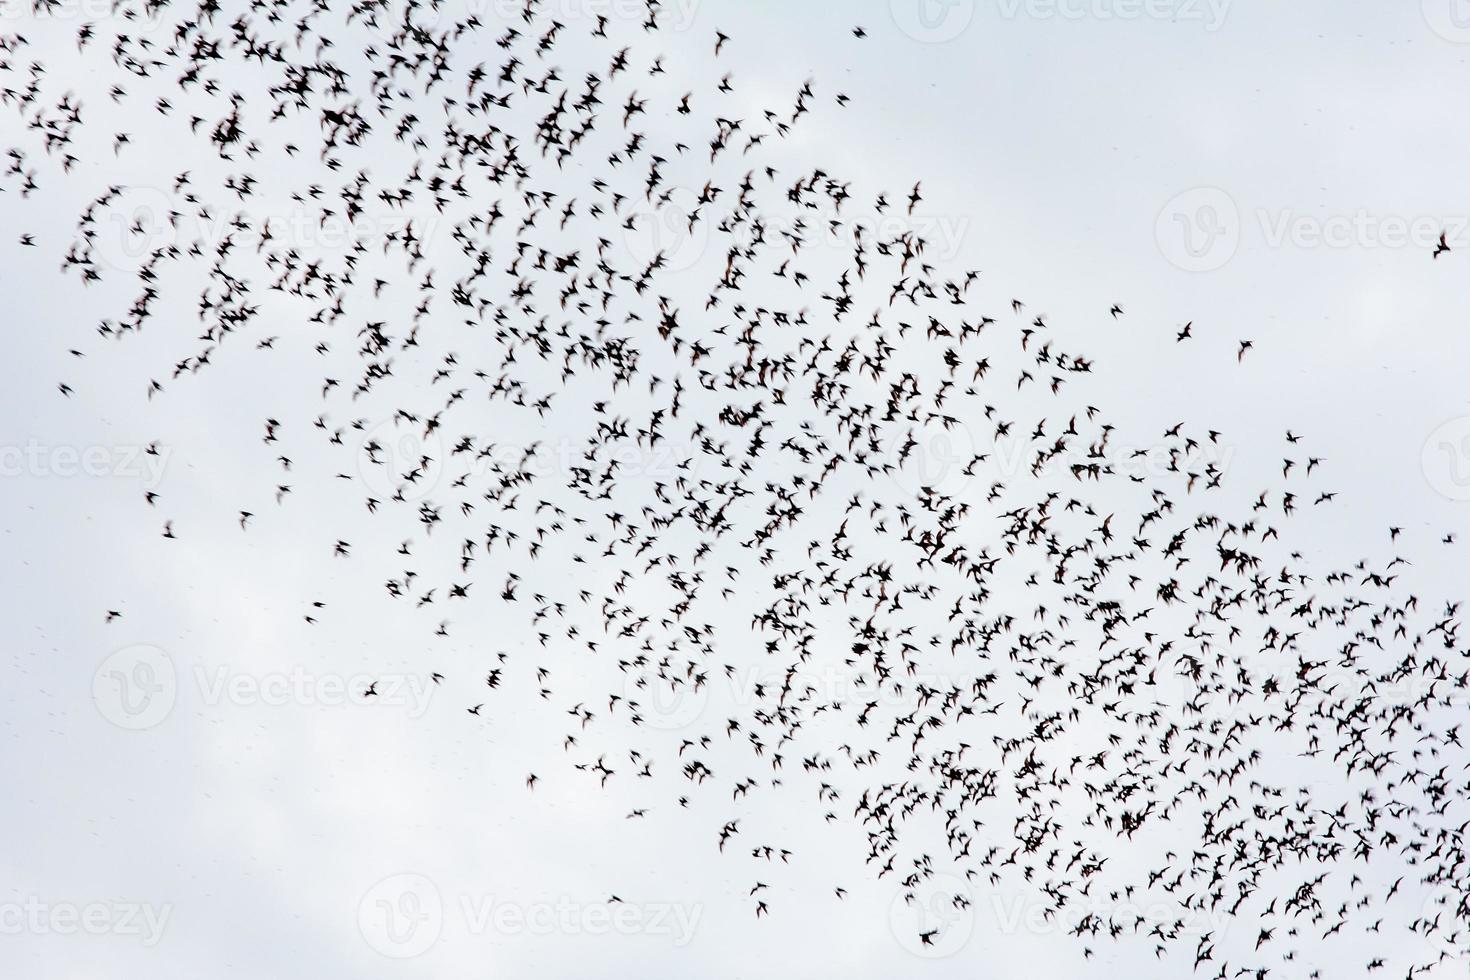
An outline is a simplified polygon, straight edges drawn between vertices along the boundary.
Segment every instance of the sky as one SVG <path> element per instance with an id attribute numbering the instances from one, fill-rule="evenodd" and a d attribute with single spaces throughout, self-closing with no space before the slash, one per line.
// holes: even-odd
<path id="1" fill-rule="evenodd" d="M 321 554 L 312 532 L 345 520 L 323 494 L 245 536 L 215 513 L 275 451 L 259 438 L 265 414 L 299 421 L 318 410 L 291 382 L 317 375 L 282 360 L 146 397 L 151 365 L 174 348 L 161 329 L 101 357 L 95 325 L 134 284 L 86 286 L 56 271 L 78 214 L 108 183 L 126 183 L 136 207 L 158 206 L 191 150 L 160 137 L 146 103 L 108 107 L 105 50 L 76 54 L 75 29 L 109 9 L 77 0 L 46 16 L 0 4 L 0 32 L 32 37 L 22 61 L 39 58 L 101 114 L 85 164 L 65 180 L 5 106 L 0 147 L 23 146 L 42 186 L 24 198 L 13 173 L 0 181 L 0 229 L 36 231 L 39 249 L 3 244 L 8 355 L 0 366 L 0 620 L 8 625 L 0 729 L 6 804 L 0 807 L 0 972 L 25 977 L 690 977 L 1108 977 L 1166 977 L 1146 947 L 1106 949 L 1086 962 L 1022 890 L 988 894 L 932 948 L 912 938 L 926 911 L 903 903 L 898 886 L 852 871 L 867 842 L 859 827 L 822 823 L 794 800 L 759 814 L 761 829 L 803 855 L 778 888 L 786 914 L 753 920 L 746 875 L 720 859 L 711 828 L 664 805 L 637 822 L 623 818 L 639 797 L 558 778 L 562 721 L 527 703 L 467 726 L 461 693 L 427 679 L 442 658 L 475 675 L 492 651 L 534 646 L 534 629 L 484 611 L 462 614 L 448 652 L 427 656 L 422 622 L 385 607 L 378 570 Z M 1470 203 L 1463 172 L 1470 140 L 1452 101 L 1470 54 L 1470 5 L 1450 0 L 1395 4 L 1205 0 L 867 0 L 838 4 L 680 0 L 667 5 L 669 71 L 702 78 L 715 29 L 731 35 L 733 66 L 753 109 L 811 77 L 852 96 L 846 111 L 821 114 L 782 147 L 793 166 L 834 166 L 868 187 L 905 189 L 921 178 L 933 251 L 954 268 L 978 269 L 997 303 L 1013 298 L 1073 329 L 1116 368 L 1088 382 L 1122 421 L 1191 420 L 1228 431 L 1232 467 L 1271 469 L 1283 430 L 1308 434 L 1345 504 L 1298 527 L 1297 547 L 1325 561 L 1352 561 L 1400 524 L 1419 549 L 1410 575 L 1434 596 L 1466 593 L 1465 552 L 1431 546 L 1451 531 L 1470 541 L 1470 339 L 1463 262 L 1470 262 Z M 658 708 L 653 725 L 677 734 L 738 690 Z M 177 502 L 181 541 L 164 548 L 145 490 Z M 304 595 L 322 597 L 331 632 L 302 625 Z M 631 248 L 703 249 L 666 228 Z M 557 0 L 568 19 L 619 4 Z M 119 268 L 137 258 L 120 232 L 108 257 Z M 123 155 L 106 153 L 114 129 L 135 134 Z M 383 697 L 369 705 L 352 693 L 376 677 Z M 1189 321 L 1196 339 L 1186 351 L 1167 340 Z M 1252 338 L 1251 370 L 1237 369 L 1235 349 Z M 295 328 L 285 308 L 266 311 L 284 334 Z M 1470 976 L 1464 957 L 1430 976 Z M 482 18 L 505 17 L 504 5 L 480 4 Z M 525 773 L 547 773 L 530 798 Z M 1441 232 L 1454 251 L 1430 258 Z M 839 880 L 849 898 L 824 900 Z M 171 321 L 193 330 L 192 309 Z"/>

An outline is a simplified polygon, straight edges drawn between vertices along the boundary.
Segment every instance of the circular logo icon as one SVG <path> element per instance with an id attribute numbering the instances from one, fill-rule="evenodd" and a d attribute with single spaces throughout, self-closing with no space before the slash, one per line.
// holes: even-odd
<path id="1" fill-rule="evenodd" d="M 396 47 L 406 48 L 437 43 L 440 35 L 451 28 L 450 4 L 444 0 L 430 3 L 410 3 L 405 6 L 385 4 L 361 22 L 375 35 Z M 501 15 L 501 9 L 509 6 L 507 0 L 495 0 L 487 5 L 496 8 L 493 12 L 502 22 L 518 15 L 519 11 Z M 486 4 L 480 0 L 468 4 L 477 14 Z M 453 7 L 463 6 L 462 0 L 456 0 Z"/>
<path id="2" fill-rule="evenodd" d="M 106 658 L 95 671 L 92 683 L 93 700 L 102 716 L 119 727 L 130 730 L 143 730 L 157 725 L 169 715 L 177 699 L 177 675 L 171 660 L 165 652 L 153 645 L 139 644 L 118 650 Z"/>
<path id="3" fill-rule="evenodd" d="M 1170 263 L 1183 270 L 1191 272 L 1206 272 L 1219 269 L 1229 262 L 1238 249 L 1241 233 L 1239 210 L 1232 197 L 1220 188 L 1202 187 L 1185 191 L 1171 198 L 1157 216 L 1155 229 L 1156 241 L 1161 253 Z"/>
<path id="4" fill-rule="evenodd" d="M 1470 0 L 1421 0 L 1421 12 L 1426 23 L 1434 33 L 1444 40 L 1457 44 L 1470 43 Z"/>
<path id="5" fill-rule="evenodd" d="M 417 501 L 426 497 L 436 489 L 444 469 L 444 444 L 437 428 L 427 430 L 423 422 L 411 422 L 393 417 L 374 426 L 364 433 L 358 456 L 359 472 L 370 493 L 380 501 L 399 495 L 406 501 Z"/>
<path id="6" fill-rule="evenodd" d="M 127 187 L 118 191 L 97 219 L 98 228 L 94 247 L 101 263 L 118 271 L 132 273 L 139 271 L 158 250 L 175 245 L 179 239 L 178 226 L 183 217 L 176 208 L 173 196 L 156 187 Z"/>
<path id="7" fill-rule="evenodd" d="M 382 955 L 391 958 L 409 958 L 421 955 L 437 942 L 443 926 L 443 904 L 439 891 L 431 880 L 420 874 L 402 873 L 386 877 L 374 885 L 363 895 L 358 908 L 358 923 L 361 934 L 370 947 Z"/>
<path id="8" fill-rule="evenodd" d="M 136 11 L 129 9 L 120 13 L 133 32 L 152 32 L 166 26 L 164 16 L 169 0 L 142 0 Z M 76 0 L 84 10 L 90 6 L 109 16 L 120 14 L 115 0 Z"/>
<path id="9" fill-rule="evenodd" d="M 891 902 L 889 915 L 891 931 L 901 946 L 914 955 L 927 958 L 942 958 L 958 953 L 966 944 L 973 933 L 975 917 L 973 899 L 967 884 L 958 876 L 936 873 L 909 889 L 901 890 Z"/>
<path id="10" fill-rule="evenodd" d="M 885 446 L 884 460 L 891 465 L 890 475 L 900 488 L 910 495 L 918 496 L 926 491 L 953 497 L 960 495 L 986 466 L 1004 462 L 993 455 L 986 461 L 978 461 L 977 443 L 970 428 L 961 421 L 936 418 L 893 432 Z"/>
<path id="11" fill-rule="evenodd" d="M 629 672 L 624 680 L 624 698 L 631 704 L 641 723 L 655 729 L 667 731 L 682 729 L 694 723 L 703 712 L 709 696 L 709 683 L 696 683 L 695 679 L 681 677 L 676 681 L 668 678 Z"/>
<path id="12" fill-rule="evenodd" d="M 917 41 L 924 43 L 944 43 L 955 39 L 966 31 L 973 19 L 975 12 L 975 0 L 890 0 L 890 10 L 894 22 L 904 34 Z"/>
<path id="13" fill-rule="evenodd" d="M 1229 685 L 1216 691 L 1214 683 L 1202 676 L 1198 681 L 1184 673 L 1171 673 L 1159 680 L 1158 700 L 1166 705 L 1170 716 L 1187 729 L 1196 725 L 1207 732 L 1218 723 L 1229 722 L 1240 710 L 1243 704 L 1231 695 Z"/>
<path id="14" fill-rule="evenodd" d="M 686 188 L 679 187 L 667 192 L 667 201 L 662 195 L 631 216 L 623 228 L 624 243 L 633 259 L 644 266 L 659 261 L 665 271 L 678 272 L 691 268 L 704 256 L 708 241 L 708 225 L 711 203 L 700 204 L 698 195 Z"/>
<path id="15" fill-rule="evenodd" d="M 24 18 L 41 23 L 48 21 L 100 21 L 106 18 L 115 17 L 124 22 L 126 33 L 136 34 L 154 31 L 163 24 L 163 8 L 168 0 L 146 0 L 136 5 L 121 4 L 116 0 L 51 0 L 42 4 L 31 0 L 0 0 L 0 21 Z"/>
<path id="16" fill-rule="evenodd" d="M 1452 501 L 1470 501 L 1470 416 L 1463 416 L 1445 422 L 1430 433 L 1423 446 L 1421 454 L 1422 471 L 1431 488 Z"/>
<path id="17" fill-rule="evenodd" d="M 1421 908 L 1421 919 L 1438 925 L 1425 936 L 1433 948 L 1445 958 L 1456 960 L 1470 960 L 1470 895 L 1447 885 L 1439 885 L 1430 892 Z"/>

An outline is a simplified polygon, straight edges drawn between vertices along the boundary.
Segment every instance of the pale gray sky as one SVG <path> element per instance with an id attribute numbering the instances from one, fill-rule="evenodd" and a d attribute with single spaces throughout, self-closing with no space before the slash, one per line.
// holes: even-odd
<path id="1" fill-rule="evenodd" d="M 295 474 L 299 501 L 242 535 L 229 514 L 275 507 L 254 478 L 277 452 L 260 441 L 265 416 L 281 418 L 305 455 L 321 368 L 269 354 L 177 383 L 159 373 L 202 327 L 191 303 L 160 313 L 145 332 L 110 349 L 95 327 L 140 290 L 119 276 L 87 288 L 58 269 L 78 213 L 110 184 L 127 184 L 138 208 L 166 201 L 175 173 L 196 166 L 202 181 L 229 173 L 168 133 L 142 98 L 111 105 L 106 6 L 74 0 L 48 18 L 0 4 L 0 31 L 29 37 L 0 86 L 23 85 L 31 59 L 47 65 L 49 94 L 74 89 L 88 109 L 82 164 L 66 179 L 13 106 L 0 106 L 0 148 L 21 147 L 40 187 L 25 197 L 15 173 L 0 179 L 9 355 L 0 392 L 0 613 L 11 628 L 3 665 L 0 828 L 11 843 L 0 864 L 0 974 L 21 977 L 690 977 L 1167 977 L 1146 946 L 1103 946 L 1088 962 L 1020 889 L 985 894 L 939 949 L 919 948 L 897 885 L 862 874 L 863 829 L 772 797 L 751 813 L 749 838 L 793 841 L 801 856 L 773 889 L 782 913 L 756 922 L 746 897 L 754 873 L 716 853 L 717 817 L 689 818 L 668 800 L 639 822 L 623 818 L 645 798 L 627 785 L 602 793 L 565 777 L 564 720 L 545 703 L 498 702 L 494 719 L 467 724 L 465 691 L 427 683 L 447 662 L 475 684 L 496 650 L 563 669 L 556 681 L 599 695 L 601 680 L 537 652 L 536 627 L 477 608 L 408 615 L 380 599 L 387 565 L 339 561 L 316 546 L 325 526 L 366 552 L 388 534 L 308 485 L 331 483 L 331 472 Z M 1286 428 L 1308 434 L 1343 505 L 1298 522 L 1292 546 L 1328 564 L 1382 551 L 1388 524 L 1404 525 L 1426 602 L 1466 594 L 1466 551 L 1437 544 L 1451 530 L 1470 542 L 1470 332 L 1464 263 L 1470 262 L 1469 132 L 1454 101 L 1470 55 L 1470 7 L 1452 0 L 1400 4 L 1202 0 L 870 0 L 838 4 L 675 0 L 664 11 L 676 34 L 660 41 L 671 74 L 710 82 L 729 69 L 751 110 L 789 99 L 805 77 L 853 97 L 846 110 L 819 112 L 781 148 L 791 174 L 820 165 L 892 197 L 922 178 L 932 262 L 981 271 L 986 300 L 999 309 L 1013 296 L 1070 330 L 1111 366 L 1086 382 L 1116 421 L 1153 429 L 1160 418 L 1224 429 L 1247 499 Z M 289 304 L 272 297 L 259 336 L 302 330 Z M 668 706 L 669 731 L 721 713 L 717 702 Z M 164 543 L 147 490 L 159 491 L 181 539 Z M 453 637 L 430 653 L 424 624 L 452 618 Z M 567 19 L 621 4 L 555 0 Z M 732 36 L 727 63 L 707 64 L 716 28 Z M 127 692 L 149 670 L 159 686 L 145 706 Z M 303 625 L 303 596 L 327 602 L 318 628 Z M 124 270 L 132 257 L 123 238 L 97 246 Z M 76 28 L 100 19 L 99 40 L 78 55 Z M 374 704 L 344 692 L 387 677 Z M 1255 340 L 1248 371 L 1233 356 L 1243 338 Z M 1470 976 L 1463 957 L 1428 976 Z M 1171 336 L 1188 320 L 1196 339 L 1176 349 Z M 387 402 L 361 409 L 376 424 L 392 410 Z M 153 376 L 169 387 L 163 399 L 144 397 Z M 1441 230 L 1456 251 L 1430 259 Z M 475 7 L 491 23 L 506 11 L 488 2 Z M 628 748 L 604 729 L 610 760 Z M 269 185 L 264 165 L 235 164 Z M 115 131 L 134 141 L 113 157 Z M 1314 961 L 1328 978 L 1347 965 Z M 429 241 L 455 250 L 443 227 Z"/>

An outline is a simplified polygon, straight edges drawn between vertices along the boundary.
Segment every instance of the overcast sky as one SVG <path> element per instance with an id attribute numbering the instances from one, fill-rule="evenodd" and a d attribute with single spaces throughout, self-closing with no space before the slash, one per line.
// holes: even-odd
<path id="1" fill-rule="evenodd" d="M 104 152 L 66 181 L 4 106 L 0 144 L 26 146 L 42 187 L 24 199 L 13 174 L 0 181 L 8 355 L 0 364 L 0 618 L 8 627 L 0 713 L 5 804 L 0 807 L 0 974 L 30 977 L 248 978 L 741 977 L 1161 977 L 1147 947 L 1106 949 L 1085 963 L 1021 891 L 988 894 L 938 949 L 920 948 L 897 886 L 853 872 L 867 845 L 860 828 L 781 811 L 764 814 L 766 830 L 796 842 L 806 858 L 782 883 L 788 913 L 754 922 L 746 898 L 750 878 L 719 858 L 709 830 L 666 805 L 639 822 L 623 818 L 636 799 L 548 777 L 528 804 L 525 773 L 558 771 L 560 720 L 517 705 L 483 726 L 466 726 L 460 696 L 428 684 L 422 625 L 380 611 L 381 577 L 305 547 L 310 529 L 336 515 L 309 507 L 247 539 L 214 508 L 271 450 L 259 442 L 263 414 L 311 418 L 264 376 L 218 372 L 206 386 L 177 385 L 162 413 L 144 396 L 149 373 L 131 370 L 167 346 L 145 335 L 111 360 L 73 358 L 117 298 L 57 272 L 77 214 L 108 182 L 167 187 L 184 151 L 151 133 L 147 104 L 106 109 L 114 72 L 97 46 L 77 56 L 77 5 L 45 21 L 0 4 L 0 31 L 30 35 L 30 50 L 99 113 L 99 147 L 124 127 L 136 135 L 113 173 Z M 849 3 L 671 1 L 666 18 L 685 29 L 664 45 L 674 71 L 701 60 L 717 28 L 732 36 L 733 68 L 754 94 L 790 91 L 808 75 L 853 97 L 847 111 L 819 115 L 784 148 L 798 168 L 830 165 L 869 187 L 905 188 L 922 178 L 938 258 L 1058 321 L 1093 324 L 1114 371 L 1094 382 L 1116 417 L 1151 425 L 1162 416 L 1228 427 L 1244 468 L 1279 462 L 1254 448 L 1288 428 L 1311 435 L 1346 503 L 1295 546 L 1343 562 L 1398 523 L 1417 541 L 1416 575 L 1434 596 L 1466 593 L 1465 552 L 1428 547 L 1451 530 L 1470 540 L 1470 279 L 1469 131 L 1456 102 L 1470 54 L 1470 4 L 1195 0 L 865 0 Z M 474 675 L 489 651 L 534 644 L 534 629 L 485 617 L 459 634 L 453 655 Z M 188 536 L 165 550 L 141 498 L 151 488 L 172 499 Z M 302 626 L 301 595 L 327 601 L 331 633 Z M 371 706 L 347 693 L 386 674 L 394 693 Z M 667 724 L 676 727 L 715 705 L 670 705 Z M 1187 354 L 1164 342 L 1189 320 L 1198 339 Z M 1254 340 L 1253 370 L 1235 370 L 1234 349 Z M 594 0 L 561 0 L 571 18 L 603 7 Z M 42 248 L 17 248 L 13 229 L 36 230 Z M 839 880 L 851 892 L 845 904 L 822 900 Z M 69 400 L 55 390 L 62 378 L 83 379 Z M 127 693 L 140 677 L 153 685 L 144 701 Z M 1441 231 L 1456 251 L 1431 260 Z M 1463 960 L 1431 976 L 1469 976 Z"/>

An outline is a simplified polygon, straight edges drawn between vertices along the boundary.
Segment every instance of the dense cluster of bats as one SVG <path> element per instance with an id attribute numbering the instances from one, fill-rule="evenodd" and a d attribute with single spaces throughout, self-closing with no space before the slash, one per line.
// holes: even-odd
<path id="1" fill-rule="evenodd" d="M 312 493 L 331 501 L 305 548 L 372 571 L 362 616 L 407 616 L 424 627 L 425 661 L 466 727 L 484 724 L 504 701 L 531 702 L 562 719 L 565 772 L 527 774 L 528 802 L 547 779 L 632 784 L 648 809 L 676 807 L 751 878 L 754 915 L 782 913 L 767 886 L 803 856 L 752 827 L 783 805 L 862 828 L 868 848 L 824 898 L 837 902 L 866 874 L 915 893 L 931 880 L 963 880 L 956 907 L 1002 885 L 1024 888 L 1067 922 L 1086 956 L 1106 941 L 1144 944 L 1179 975 L 1285 977 L 1335 943 L 1373 950 L 1359 967 L 1409 976 L 1470 951 L 1469 773 L 1460 739 L 1470 675 L 1457 602 L 1414 595 L 1401 579 L 1400 530 L 1358 542 L 1362 559 L 1314 569 L 1292 544 L 1294 519 L 1338 504 L 1303 436 L 1283 434 L 1270 486 L 1234 487 L 1214 429 L 1173 419 L 1127 434 L 1081 392 L 1106 361 L 976 271 L 945 270 L 926 254 L 922 184 L 865 189 L 833 167 L 795 167 L 810 127 L 854 125 L 848 97 L 813 80 L 740 77 L 738 39 L 699 25 L 671 31 L 657 0 L 573 15 L 536 0 L 486 7 L 425 0 L 208 0 L 184 5 L 129 3 L 85 20 L 60 1 L 3 25 L 0 80 L 8 152 L 0 197 L 16 204 L 95 180 L 72 228 L 14 228 L 7 249 L 51 248 L 70 290 L 113 291 L 113 315 L 57 333 L 74 356 L 56 397 L 101 399 L 102 376 L 163 414 L 173 393 L 227 373 L 253 379 L 260 436 L 236 449 L 254 480 L 205 503 L 248 536 Z M 535 643 L 436 660 L 467 605 L 525 624 Z M 166 481 L 136 502 L 165 554 L 191 533 Z M 149 148 L 172 165 L 145 186 L 109 176 Z M 315 411 L 280 415 L 268 396 L 300 377 Z M 303 595 L 300 630 L 331 631 L 336 605 Z M 1219 370 L 1250 371 L 1253 342 L 1230 336 L 1218 351 Z M 568 675 L 601 678 L 596 700 L 562 693 Z M 1163 335 L 1168 345 L 1211 342 L 1199 323 Z M 88 99 L 75 93 L 82 70 L 106 79 Z M 1099 303 L 1099 320 L 1127 323 L 1122 306 Z M 831 45 L 870 44 L 860 27 Z"/>

